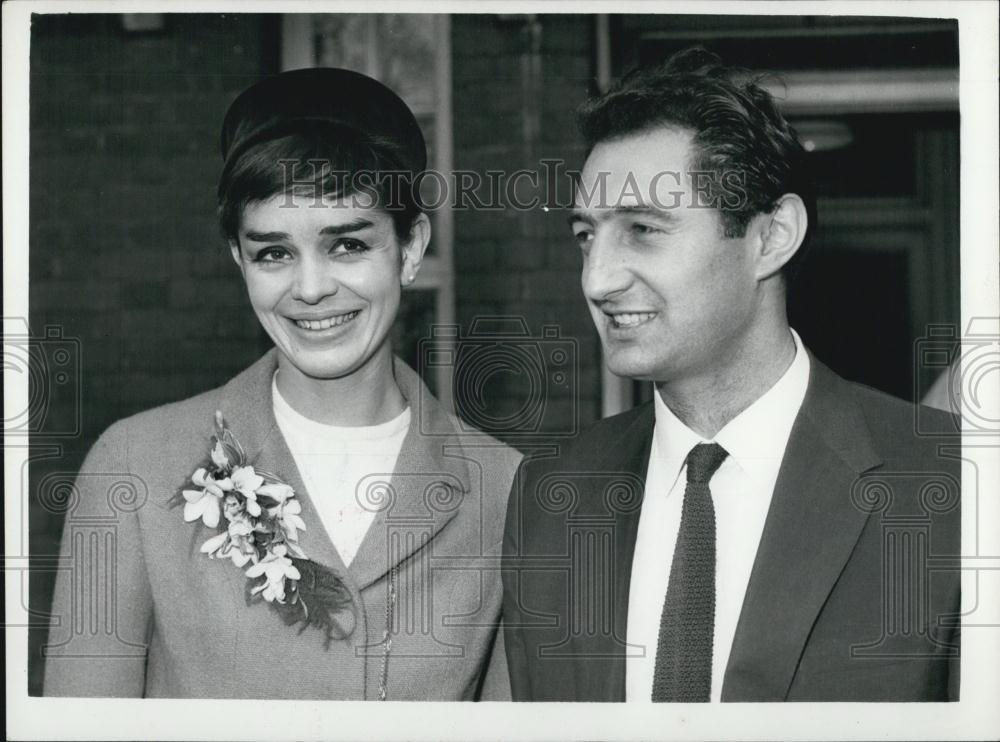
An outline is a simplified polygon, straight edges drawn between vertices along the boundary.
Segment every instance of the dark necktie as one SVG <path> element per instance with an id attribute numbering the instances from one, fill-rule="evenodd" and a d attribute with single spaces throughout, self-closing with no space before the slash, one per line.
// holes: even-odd
<path id="1" fill-rule="evenodd" d="M 729 454 L 718 444 L 698 444 L 690 451 L 687 458 L 687 482 L 684 495 L 681 521 L 670 571 L 669 583 L 661 617 L 651 700 L 659 702 L 706 702 L 710 701 L 715 610 L 715 517 L 709 484 L 710 479 Z"/>

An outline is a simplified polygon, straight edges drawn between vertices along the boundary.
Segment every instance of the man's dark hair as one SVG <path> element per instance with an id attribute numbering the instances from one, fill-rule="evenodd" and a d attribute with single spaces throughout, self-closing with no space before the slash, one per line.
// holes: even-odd
<path id="1" fill-rule="evenodd" d="M 780 114 L 771 95 L 744 69 L 724 66 L 718 55 L 699 47 L 682 50 L 658 66 L 638 69 L 623 77 L 604 94 L 584 104 L 577 117 L 589 151 L 600 142 L 622 138 L 662 126 L 692 130 L 694 155 L 688 165 L 691 170 L 709 173 L 712 201 L 719 209 L 726 237 L 742 237 L 752 217 L 772 212 L 782 194 L 796 193 L 806 205 L 809 225 L 801 247 L 782 270 L 786 277 L 792 277 L 801 263 L 816 223 L 815 193 L 806 166 L 804 150 L 794 130 Z M 724 197 L 733 192 L 728 184 L 734 173 L 745 194 L 735 204 Z"/>

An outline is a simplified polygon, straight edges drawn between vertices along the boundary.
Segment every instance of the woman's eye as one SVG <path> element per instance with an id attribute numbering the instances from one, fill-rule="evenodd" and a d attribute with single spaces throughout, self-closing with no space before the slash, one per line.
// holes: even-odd
<path id="1" fill-rule="evenodd" d="M 265 248 L 257 252 L 254 258 L 254 262 L 265 263 L 285 262 L 290 256 L 288 252 L 285 248 L 275 246 Z"/>
<path id="2" fill-rule="evenodd" d="M 337 255 L 351 255 L 366 252 L 369 248 L 367 244 L 359 240 L 347 238 L 341 239 L 333 244 L 332 252 Z"/>

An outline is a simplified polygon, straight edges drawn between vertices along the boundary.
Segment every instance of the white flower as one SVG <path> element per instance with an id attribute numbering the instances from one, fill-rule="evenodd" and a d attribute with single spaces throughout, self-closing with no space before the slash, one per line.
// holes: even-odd
<path id="1" fill-rule="evenodd" d="M 300 517 L 301 509 L 301 503 L 296 499 L 292 498 L 284 501 L 273 507 L 268 510 L 269 514 L 277 521 L 286 539 L 293 541 L 297 540 L 298 535 L 297 530 L 307 531 L 305 521 Z"/>
<path id="2" fill-rule="evenodd" d="M 184 519 L 188 522 L 196 521 L 200 518 L 206 526 L 213 528 L 218 525 L 220 518 L 220 511 L 221 491 L 218 495 L 207 489 L 202 490 L 183 490 L 183 496 L 186 501 L 184 508 Z"/>
<path id="3" fill-rule="evenodd" d="M 243 517 L 232 522 L 228 528 L 229 542 L 228 547 L 223 550 L 222 556 L 229 556 L 235 565 L 242 568 L 250 561 L 257 562 L 257 554 L 252 535 L 254 529 L 248 518 Z"/>
<path id="4" fill-rule="evenodd" d="M 236 467 L 233 471 L 231 477 L 233 487 L 243 495 L 246 499 L 246 508 L 249 513 L 255 517 L 261 515 L 261 508 L 257 501 L 257 489 L 262 487 L 264 481 L 262 477 L 256 474 L 252 466 L 246 466 L 244 467 Z"/>
<path id="5" fill-rule="evenodd" d="M 218 497 L 222 496 L 224 492 L 233 490 L 233 483 L 229 477 L 224 477 L 220 479 L 215 478 L 202 467 L 196 470 L 192 476 L 193 483 L 204 488 Z"/>
<path id="6" fill-rule="evenodd" d="M 251 561 L 255 561 L 256 553 L 252 538 L 253 526 L 245 516 L 231 522 L 227 530 L 209 539 L 201 546 L 200 551 L 207 554 L 213 558 L 230 558 L 236 566 L 242 567 Z"/>
<path id="7" fill-rule="evenodd" d="M 290 559 L 286 556 L 287 550 L 284 546 L 279 544 L 270 551 L 264 559 L 250 567 L 246 572 L 247 577 L 252 578 L 264 576 L 265 582 L 252 589 L 252 594 L 262 594 L 266 601 L 284 603 L 285 597 L 285 579 L 297 580 L 301 579 L 301 575 Z"/>
<path id="8" fill-rule="evenodd" d="M 229 537 L 228 531 L 217 534 L 217 535 L 204 542 L 200 548 L 200 552 L 208 554 L 211 558 L 217 555 L 216 554 L 225 544 L 228 541 Z"/>
<path id="9" fill-rule="evenodd" d="M 294 496 L 294 492 L 291 486 L 283 483 L 268 483 L 256 488 L 256 494 L 268 497 L 275 500 L 280 503 Z"/>

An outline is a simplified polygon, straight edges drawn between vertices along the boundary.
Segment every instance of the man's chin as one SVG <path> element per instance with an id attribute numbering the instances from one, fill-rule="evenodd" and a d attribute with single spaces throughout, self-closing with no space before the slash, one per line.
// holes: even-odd
<path id="1" fill-rule="evenodd" d="M 649 380 L 655 378 L 655 369 L 649 361 L 641 358 L 629 357 L 628 353 L 614 352 L 608 352 L 608 348 L 604 346 L 604 362 L 608 369 L 617 376 L 635 380 Z"/>

